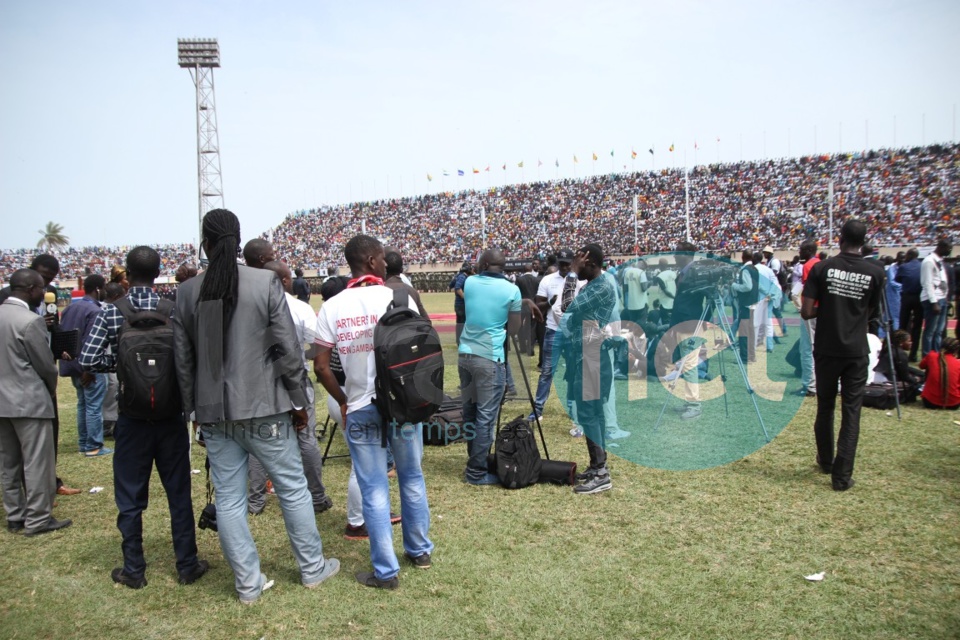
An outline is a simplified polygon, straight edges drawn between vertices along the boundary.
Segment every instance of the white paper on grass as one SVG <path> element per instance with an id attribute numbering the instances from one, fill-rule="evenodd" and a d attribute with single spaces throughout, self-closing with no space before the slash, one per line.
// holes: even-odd
<path id="1" fill-rule="evenodd" d="M 103 491 L 105 487 L 100 486 L 96 486 L 91 488 L 89 492 L 92 493 L 98 493 Z"/>
<path id="2" fill-rule="evenodd" d="M 818 582 L 823 580 L 825 576 L 825 572 L 821 572 L 806 576 L 805 575 L 805 579 L 809 581 Z"/>

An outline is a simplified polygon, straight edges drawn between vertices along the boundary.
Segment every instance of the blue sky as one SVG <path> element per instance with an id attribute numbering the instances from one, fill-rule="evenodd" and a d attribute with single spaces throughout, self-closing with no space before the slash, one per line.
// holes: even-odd
<path id="1" fill-rule="evenodd" d="M 528 181 L 542 179 L 607 172 L 618 171 L 721 161 L 914 145 L 956 139 L 960 4 L 948 1 L 806 2 L 493 1 L 480 3 L 422 2 L 70 2 L 41 0 L 0 3 L 0 205 L 3 248 L 34 247 L 47 220 L 62 223 L 74 246 L 193 241 L 197 235 L 195 111 L 192 81 L 176 63 L 177 37 L 214 37 L 220 41 L 222 66 L 215 74 L 225 204 L 239 215 L 245 239 L 278 224 L 287 213 L 317 205 Z"/>

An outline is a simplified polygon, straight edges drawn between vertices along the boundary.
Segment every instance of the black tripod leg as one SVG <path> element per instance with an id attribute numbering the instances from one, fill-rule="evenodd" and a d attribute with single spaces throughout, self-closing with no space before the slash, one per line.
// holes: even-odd
<path id="1" fill-rule="evenodd" d="M 888 310 L 888 305 L 885 288 L 881 292 L 880 300 L 881 304 L 881 323 L 884 329 L 889 361 L 890 370 L 895 393 L 895 403 L 897 411 L 898 421 L 902 419 L 900 402 L 899 401 L 899 389 L 896 376 L 896 372 L 893 354 L 891 337 L 892 331 L 892 319 L 889 315 Z"/>
<path id="2" fill-rule="evenodd" d="M 321 466 L 325 463 L 329 456 L 329 451 L 331 447 L 333 439 L 337 429 L 337 425 L 336 421 L 333 421 L 332 427 L 330 430 L 330 435 L 323 455 L 321 461 Z M 328 422 L 330 419 L 329 414 L 328 416 Z"/>
<path id="3" fill-rule="evenodd" d="M 548 461 L 550 458 L 545 440 L 539 413 L 537 412 L 535 402 L 525 370 L 520 352 L 518 338 L 514 335 L 512 338 L 514 349 L 519 365 L 525 389 L 526 389 L 532 412 L 536 421 L 544 451 L 544 456 Z"/>

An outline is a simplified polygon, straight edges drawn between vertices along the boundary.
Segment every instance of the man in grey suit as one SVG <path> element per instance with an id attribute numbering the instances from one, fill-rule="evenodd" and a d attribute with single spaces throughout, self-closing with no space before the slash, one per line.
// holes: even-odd
<path id="1" fill-rule="evenodd" d="M 53 432 L 54 400 L 58 375 L 47 340 L 47 327 L 44 318 L 31 311 L 43 301 L 44 281 L 38 272 L 28 269 L 20 269 L 11 276 L 9 297 L 0 306 L 0 474 L 3 486 L 3 502 L 7 517 L 8 530 L 15 533 L 21 531 L 30 537 L 70 526 L 71 520 L 56 520 L 52 515 L 56 486 L 54 436 Z"/>
<path id="2" fill-rule="evenodd" d="M 294 429 L 306 428 L 307 420 L 302 353 L 277 274 L 236 264 L 240 239 L 240 224 L 234 213 L 220 208 L 205 214 L 202 227 L 202 245 L 210 260 L 208 270 L 180 286 L 174 319 L 177 371 L 186 412 L 195 411 L 207 449 L 217 500 L 217 525 L 222 550 L 234 573 L 236 589 L 241 603 L 252 604 L 274 583 L 261 573 L 260 560 L 247 521 L 247 481 L 249 453 L 257 457 L 271 478 L 281 505 L 290 543 L 300 568 L 302 585 L 312 589 L 339 572 L 339 560 L 325 559 Z"/>

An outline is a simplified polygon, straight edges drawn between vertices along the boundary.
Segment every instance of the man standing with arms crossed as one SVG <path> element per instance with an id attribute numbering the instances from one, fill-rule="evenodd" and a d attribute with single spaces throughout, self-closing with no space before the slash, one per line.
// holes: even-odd
<path id="1" fill-rule="evenodd" d="M 847 220 L 840 232 L 840 254 L 816 264 L 811 270 L 803 290 L 801 315 L 804 320 L 817 319 L 814 349 L 818 408 L 814 427 L 817 447 L 817 462 L 822 472 L 832 474 L 832 486 L 835 491 L 846 491 L 855 484 L 852 476 L 859 434 L 860 413 L 868 373 L 869 349 L 867 338 L 868 320 L 879 317 L 880 300 L 885 276 L 883 269 L 876 261 L 864 260 L 859 253 L 866 237 L 866 225 L 858 220 Z M 841 425 L 834 458 L 834 415 L 838 380 L 842 387 Z"/>

